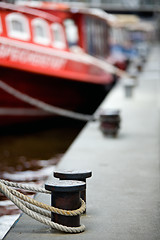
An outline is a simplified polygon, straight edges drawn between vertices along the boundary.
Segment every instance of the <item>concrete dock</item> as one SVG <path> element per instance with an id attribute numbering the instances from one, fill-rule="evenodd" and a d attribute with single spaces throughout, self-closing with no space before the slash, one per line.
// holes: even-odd
<path id="1" fill-rule="evenodd" d="M 67 234 L 52 230 L 47 226 L 42 224 L 23 214 L 17 223 L 11 229 L 4 239 L 9 240 L 31 240 L 52 239 L 61 240 L 65 239 L 74 240 L 79 239 L 84 240 L 95 240 L 99 239 L 116 240 L 160 240 L 160 171 L 159 167 L 160 155 L 160 50 L 159 46 L 154 46 L 151 51 L 143 70 L 139 75 L 137 81 L 137 85 L 134 89 L 133 96 L 129 98 L 125 96 L 123 84 L 121 80 L 105 99 L 100 108 L 112 108 L 120 110 L 121 122 L 121 127 L 117 137 L 104 136 L 99 128 L 99 121 L 92 122 L 88 122 L 66 153 L 57 167 L 57 169 L 91 169 L 94 175 L 87 180 L 87 213 L 81 216 L 81 223 L 86 226 L 85 232 L 78 234 Z M 37 194 L 36 199 L 49 204 L 50 202 L 50 197 L 44 194 Z M 53 176 L 48 177 L 51 180 Z"/>

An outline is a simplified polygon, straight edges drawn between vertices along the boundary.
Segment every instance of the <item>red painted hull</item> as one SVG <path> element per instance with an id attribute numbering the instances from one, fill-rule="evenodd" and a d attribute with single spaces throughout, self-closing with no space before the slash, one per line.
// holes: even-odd
<path id="1" fill-rule="evenodd" d="M 55 78 L 38 74 L 34 74 L 27 72 L 1 67 L 0 70 L 1 80 L 18 90 L 28 95 L 51 105 L 70 110 L 83 113 L 92 114 L 96 109 L 102 101 L 106 95 L 111 85 L 100 85 L 73 81 L 60 78 Z M 10 125 L 16 123 L 26 122 L 40 119 L 53 117 L 54 116 L 42 110 L 36 108 L 20 100 L 0 89 L 0 126 L 5 125 Z"/>

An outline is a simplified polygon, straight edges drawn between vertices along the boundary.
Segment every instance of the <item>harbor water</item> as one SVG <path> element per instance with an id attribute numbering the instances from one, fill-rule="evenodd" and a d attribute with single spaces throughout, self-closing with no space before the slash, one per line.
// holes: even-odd
<path id="1" fill-rule="evenodd" d="M 10 181 L 25 183 L 33 183 L 38 185 L 42 185 L 47 177 L 53 172 L 55 166 L 61 159 L 63 155 L 84 125 L 85 124 L 80 122 L 64 118 L 60 118 L 60 119 L 36 123 L 29 124 L 10 128 L 1 129 L 0 138 L 0 179 L 6 179 Z M 0 239 L 4 239 L 3 238 L 14 222 L 20 215 L 20 210 L 0 193 Z M 30 192 L 30 196 L 33 196 Z"/>

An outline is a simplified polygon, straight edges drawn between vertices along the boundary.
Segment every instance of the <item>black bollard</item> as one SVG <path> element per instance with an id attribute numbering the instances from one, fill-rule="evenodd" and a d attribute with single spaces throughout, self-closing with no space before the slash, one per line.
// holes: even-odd
<path id="1" fill-rule="evenodd" d="M 120 121 L 119 110 L 113 109 L 108 109 L 101 111 L 99 121 L 100 119 L 100 128 L 104 135 L 111 135 L 116 136 L 118 132 L 118 130 L 120 126 Z"/>
<path id="2" fill-rule="evenodd" d="M 68 180 L 64 181 L 59 180 L 59 181 L 48 183 L 45 184 L 45 189 L 51 191 L 51 205 L 54 207 L 59 208 L 65 210 L 75 210 L 79 208 L 80 208 L 81 204 L 80 197 L 80 192 L 85 190 L 86 186 L 85 182 Z M 51 216 L 51 220 L 56 223 L 66 226 L 71 227 L 79 227 L 80 225 L 80 215 L 72 216 L 66 216 L 62 215 L 52 212 Z"/>
<path id="3" fill-rule="evenodd" d="M 54 171 L 54 177 L 59 178 L 61 180 L 75 180 L 82 181 L 86 183 L 86 179 L 91 177 L 92 175 L 92 171 L 88 170 L 70 170 L 72 171 L 66 170 L 61 170 L 57 171 Z M 80 195 L 82 199 L 86 202 L 86 189 L 80 192 L 82 193 Z"/>

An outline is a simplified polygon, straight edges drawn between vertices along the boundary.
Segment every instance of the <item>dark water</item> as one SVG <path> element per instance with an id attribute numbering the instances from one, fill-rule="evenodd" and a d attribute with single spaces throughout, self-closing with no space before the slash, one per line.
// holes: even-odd
<path id="1" fill-rule="evenodd" d="M 85 124 L 78 121 L 69 120 L 71 119 L 60 118 L 55 120 L 46 121 L 24 125 L 15 126 L 11 128 L 4 128 L 0 130 L 0 179 L 6 179 L 11 181 L 20 182 L 25 182 L 34 183 L 40 186 L 45 180 L 53 171 L 55 166 L 61 159 L 61 158 L 78 134 Z M 19 215 L 20 211 L 8 200 L 0 193 L 0 240 L 8 230 L 15 220 Z"/>

